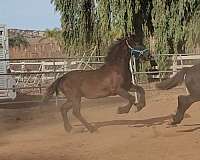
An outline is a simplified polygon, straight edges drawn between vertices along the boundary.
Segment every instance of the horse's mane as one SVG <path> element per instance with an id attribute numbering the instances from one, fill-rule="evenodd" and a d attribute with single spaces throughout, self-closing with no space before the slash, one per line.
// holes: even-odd
<path id="1" fill-rule="evenodd" d="M 117 60 L 122 58 L 123 54 L 121 50 L 123 49 L 121 48 L 123 44 L 127 38 L 128 37 L 122 37 L 122 38 L 115 40 L 108 49 L 107 56 L 105 58 L 105 62 L 107 63 L 111 62 L 115 62 Z"/>
<path id="2" fill-rule="evenodd" d="M 125 58 L 127 59 L 129 55 L 128 52 L 126 41 L 127 39 L 128 41 L 129 42 L 134 43 L 134 46 L 131 47 L 133 47 L 137 44 L 139 44 L 139 38 L 138 40 L 139 36 L 138 38 L 135 34 L 129 34 L 129 35 L 116 40 L 117 41 L 114 41 L 108 49 L 107 56 L 105 58 L 105 63 L 116 63 L 120 61 Z"/>

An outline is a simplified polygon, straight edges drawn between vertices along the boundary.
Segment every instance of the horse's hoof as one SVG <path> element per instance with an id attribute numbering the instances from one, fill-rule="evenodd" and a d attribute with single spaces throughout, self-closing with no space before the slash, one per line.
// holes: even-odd
<path id="1" fill-rule="evenodd" d="M 134 105 L 137 107 L 137 112 L 141 111 L 145 106 L 145 104 L 142 104 L 138 103 Z"/>
<path id="2" fill-rule="evenodd" d="M 138 106 L 134 107 L 134 109 L 133 109 L 136 114 L 138 112 L 143 109 L 140 107 L 136 107 Z"/>
<path id="3" fill-rule="evenodd" d="M 176 126 L 182 122 L 180 121 L 172 120 L 170 124 L 174 126 Z"/>
<path id="4" fill-rule="evenodd" d="M 72 126 L 64 125 L 64 128 L 66 132 L 71 132 L 72 128 Z"/>
<path id="5" fill-rule="evenodd" d="M 170 122 L 170 126 L 173 127 L 177 127 L 177 123 L 175 122 Z"/>
<path id="6" fill-rule="evenodd" d="M 175 124 L 171 122 L 168 123 L 166 128 L 172 128 L 177 127 L 177 124 Z"/>
<path id="7" fill-rule="evenodd" d="M 134 112 L 138 112 L 142 110 L 144 108 L 140 107 L 137 106 L 136 109 L 137 110 Z"/>
<path id="8" fill-rule="evenodd" d="M 119 107 L 117 113 L 120 114 L 124 114 L 129 112 L 129 110 L 128 109 L 123 107 Z"/>
<path id="9" fill-rule="evenodd" d="M 172 118 L 171 125 L 175 125 L 180 124 L 183 118 L 181 117 L 183 116 L 172 115 Z"/>
<path id="10" fill-rule="evenodd" d="M 97 131 L 99 129 L 95 126 L 89 126 L 88 129 L 90 133 L 93 133 Z"/>

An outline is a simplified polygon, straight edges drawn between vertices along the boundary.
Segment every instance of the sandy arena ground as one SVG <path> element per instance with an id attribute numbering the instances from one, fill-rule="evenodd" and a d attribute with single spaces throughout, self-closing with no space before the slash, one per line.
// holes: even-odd
<path id="1" fill-rule="evenodd" d="M 70 115 L 70 119 L 74 127 L 72 133 L 67 133 L 64 131 L 63 124 L 59 110 L 55 105 L 14 110 L 0 110 L 0 160 L 200 160 L 200 110 L 199 103 L 194 104 L 189 110 L 183 122 L 178 127 L 170 127 L 168 124 L 171 117 L 170 115 L 175 112 L 177 103 L 177 96 L 186 92 L 182 89 L 177 90 L 162 91 L 149 91 L 146 93 L 147 105 L 142 111 L 136 113 L 132 110 L 127 114 L 120 115 L 116 114 L 117 108 L 127 102 L 119 97 L 112 97 L 93 100 L 87 100 L 82 103 L 82 113 L 87 120 L 97 125 L 99 129 L 96 133 L 83 132 L 83 127 L 77 119 Z"/>

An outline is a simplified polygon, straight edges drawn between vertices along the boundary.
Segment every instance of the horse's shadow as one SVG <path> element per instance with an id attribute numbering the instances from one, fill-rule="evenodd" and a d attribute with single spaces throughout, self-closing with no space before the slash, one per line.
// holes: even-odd
<path id="1" fill-rule="evenodd" d="M 168 116 L 163 116 L 152 118 L 141 120 L 115 120 L 99 122 L 93 122 L 93 123 L 97 128 L 106 127 L 104 126 L 120 125 L 128 125 L 130 127 L 148 127 L 156 125 L 169 124 L 169 122 L 172 118 L 173 115 L 166 115 Z M 185 114 L 184 118 L 190 118 L 190 115 L 189 114 Z"/>
<path id="2" fill-rule="evenodd" d="M 144 126 L 149 127 L 155 125 L 161 125 L 168 122 L 172 117 L 172 115 L 168 115 L 166 116 L 162 116 L 154 118 L 152 118 L 141 120 L 115 120 L 99 122 L 93 122 L 93 123 L 97 128 L 106 127 L 104 126 L 120 125 L 127 125 L 131 127 L 146 127 Z"/>
<path id="3" fill-rule="evenodd" d="M 170 122 L 172 118 L 173 115 L 166 115 L 168 116 L 163 116 L 152 118 L 140 120 L 114 120 L 98 122 L 93 122 L 94 125 L 98 128 L 102 128 L 102 127 L 118 125 L 120 126 L 121 125 L 126 125 L 130 127 L 149 127 L 159 125 L 166 124 L 170 124 Z M 189 114 L 185 114 L 184 118 L 190 118 L 191 116 Z M 77 126 L 83 126 L 81 125 L 74 125 Z M 200 127 L 197 128 L 200 129 Z"/>
<path id="4" fill-rule="evenodd" d="M 193 132 L 197 130 L 200 130 L 200 124 L 191 124 L 189 125 L 184 125 L 182 126 L 190 127 L 194 127 L 194 128 L 181 130 L 177 131 L 179 132 Z M 197 127 L 195 127 L 195 126 L 196 126 Z"/>

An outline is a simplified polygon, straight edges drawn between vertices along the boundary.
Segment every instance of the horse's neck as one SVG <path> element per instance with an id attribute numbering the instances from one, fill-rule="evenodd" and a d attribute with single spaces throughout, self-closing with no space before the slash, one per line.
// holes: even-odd
<path id="1" fill-rule="evenodd" d="M 106 67 L 110 68 L 114 69 L 112 68 L 117 68 L 117 70 L 121 72 L 123 74 L 129 72 L 130 72 L 129 67 L 129 61 L 124 59 L 124 61 L 122 58 L 121 60 L 114 63 L 107 63 L 102 67 L 104 68 L 108 68 Z"/>
<path id="2" fill-rule="evenodd" d="M 124 41 L 121 45 L 116 48 L 115 49 L 110 56 L 108 62 L 107 60 L 105 66 L 116 66 L 123 72 L 129 71 L 129 63 L 130 57 L 126 57 L 130 55 L 127 55 L 129 51 L 129 48 L 125 45 L 127 44 L 123 44 L 125 43 Z"/>

